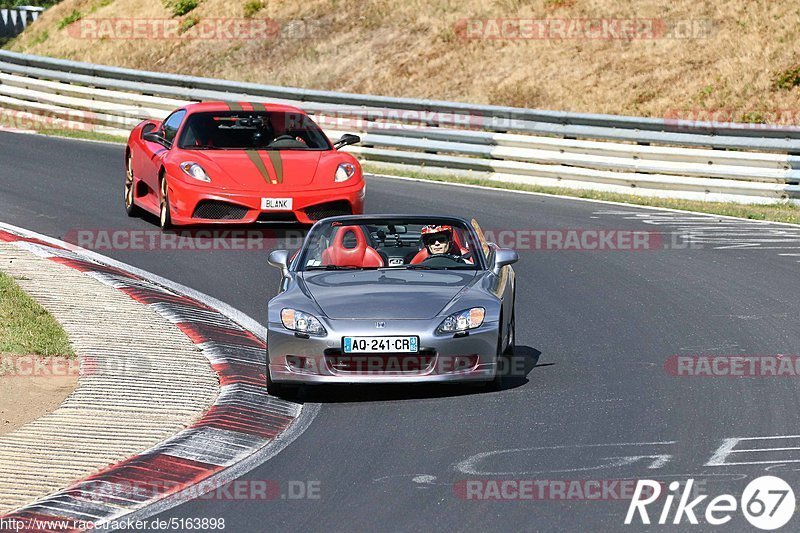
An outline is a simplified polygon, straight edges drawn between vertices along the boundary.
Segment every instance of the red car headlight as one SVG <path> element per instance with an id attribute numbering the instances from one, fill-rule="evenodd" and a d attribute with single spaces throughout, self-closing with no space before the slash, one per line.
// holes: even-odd
<path id="1" fill-rule="evenodd" d="M 203 182 L 210 183 L 211 179 L 202 167 L 198 164 L 194 162 L 189 161 L 181 163 L 179 166 L 185 174 L 194 179 Z"/>
<path id="2" fill-rule="evenodd" d="M 348 180 L 354 176 L 356 172 L 356 166 L 351 163 L 340 163 L 337 168 L 335 175 L 335 182 L 339 183 L 344 182 Z"/>

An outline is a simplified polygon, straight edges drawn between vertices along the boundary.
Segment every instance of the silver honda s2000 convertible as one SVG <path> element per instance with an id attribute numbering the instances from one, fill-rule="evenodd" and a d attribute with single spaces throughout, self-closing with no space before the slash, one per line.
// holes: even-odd
<path id="1" fill-rule="evenodd" d="M 290 385 L 332 383 L 394 383 L 471 381 L 499 382 L 499 357 L 513 351 L 515 335 L 514 301 L 516 276 L 510 265 L 518 261 L 517 253 L 486 241 L 477 222 L 453 217 L 409 215 L 366 215 L 333 217 L 318 221 L 310 230 L 301 249 L 290 259 L 287 250 L 274 250 L 268 262 L 282 271 L 281 292 L 268 303 L 267 382 L 269 392 L 280 395 L 295 389 Z"/>

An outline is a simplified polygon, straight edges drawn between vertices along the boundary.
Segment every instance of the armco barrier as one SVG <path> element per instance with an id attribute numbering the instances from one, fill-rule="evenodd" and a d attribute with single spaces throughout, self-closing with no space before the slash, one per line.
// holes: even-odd
<path id="1" fill-rule="evenodd" d="M 759 203 L 800 200 L 800 128 L 756 127 L 746 124 L 680 123 L 674 120 L 560 112 L 289 88 L 134 70 L 0 51 L 0 109 L 77 123 L 124 136 L 141 119 L 164 117 L 169 110 L 188 102 L 210 100 L 242 101 L 255 100 L 295 104 L 313 115 L 331 136 L 350 131 L 362 135 L 361 146 L 347 148 L 364 159 L 416 168 L 437 168 L 467 171 L 491 179 L 552 186 L 566 186 L 680 198 Z"/>
<path id="2" fill-rule="evenodd" d="M 39 7 L 24 6 L 13 8 L 0 8 L 0 39 L 5 38 L 14 37 L 23 31 L 27 25 L 36 20 L 43 9 Z"/>

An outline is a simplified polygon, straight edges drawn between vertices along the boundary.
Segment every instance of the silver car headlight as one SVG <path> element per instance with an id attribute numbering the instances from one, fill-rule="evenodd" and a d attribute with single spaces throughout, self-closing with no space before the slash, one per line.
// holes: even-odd
<path id="1" fill-rule="evenodd" d="M 476 328 L 482 325 L 485 317 L 485 309 L 482 307 L 476 307 L 451 314 L 443 320 L 436 330 L 437 333 L 451 333 L 460 332 Z"/>
<path id="2" fill-rule="evenodd" d="M 311 335 L 326 335 L 327 331 L 317 318 L 310 314 L 288 308 L 281 310 L 281 321 L 284 327 L 290 330 Z"/>
<path id="3" fill-rule="evenodd" d="M 190 177 L 196 180 L 206 182 L 211 182 L 211 179 L 202 167 L 198 164 L 194 162 L 189 161 L 179 164 L 180 168 Z"/>
<path id="4" fill-rule="evenodd" d="M 343 163 L 339 164 L 335 173 L 335 182 L 339 183 L 344 182 L 348 180 L 354 176 L 356 172 L 356 166 L 351 163 Z"/>

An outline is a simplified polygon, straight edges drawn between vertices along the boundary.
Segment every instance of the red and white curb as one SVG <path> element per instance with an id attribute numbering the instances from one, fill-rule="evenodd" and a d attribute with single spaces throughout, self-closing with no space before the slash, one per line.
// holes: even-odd
<path id="1" fill-rule="evenodd" d="M 268 395 L 265 387 L 266 347 L 263 327 L 247 316 L 214 299 L 130 266 L 45 236 L 0 223 L 0 241 L 9 242 L 79 271 L 117 289 L 151 308 L 177 326 L 205 354 L 219 378 L 221 389 L 217 400 L 196 423 L 151 449 L 129 458 L 34 503 L 0 517 L 0 523 L 24 523 L 26 531 L 49 531 L 40 524 L 70 521 L 76 524 L 92 523 L 97 525 L 126 517 L 144 518 L 184 502 L 187 494 L 197 497 L 236 478 L 272 457 L 302 433 L 317 414 L 319 405 L 303 406 Z"/>

